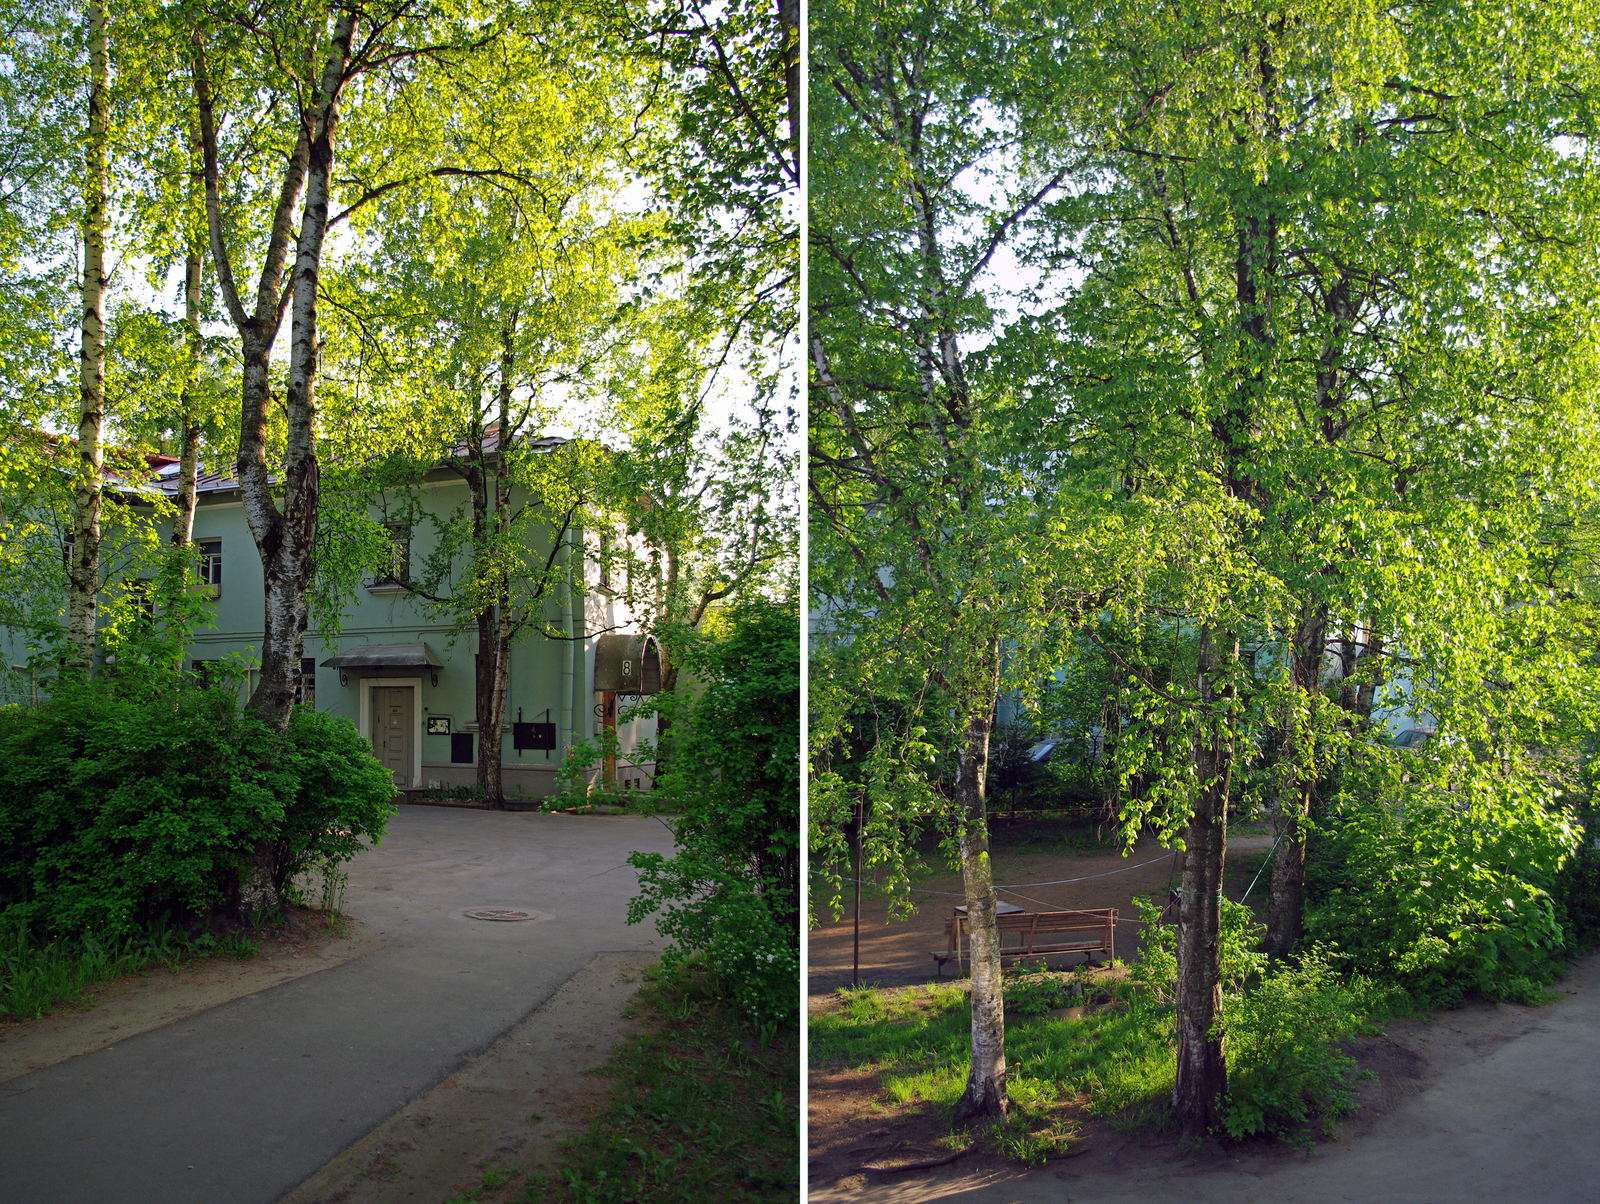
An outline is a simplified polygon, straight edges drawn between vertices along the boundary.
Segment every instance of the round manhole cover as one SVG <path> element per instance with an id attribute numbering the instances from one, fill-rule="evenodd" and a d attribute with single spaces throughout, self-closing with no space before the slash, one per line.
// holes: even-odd
<path id="1" fill-rule="evenodd" d="M 530 920 L 536 918 L 536 914 L 523 911 L 506 909 L 473 909 L 463 912 L 467 918 L 489 921 L 515 921 Z"/>

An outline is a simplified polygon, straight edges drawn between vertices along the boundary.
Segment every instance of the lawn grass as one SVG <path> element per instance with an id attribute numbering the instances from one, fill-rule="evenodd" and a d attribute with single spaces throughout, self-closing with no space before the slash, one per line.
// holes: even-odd
<path id="1" fill-rule="evenodd" d="M 639 1022 L 639 1032 L 620 1044 L 598 1073 L 615 1078 L 609 1102 L 585 1133 L 569 1142 L 562 1168 L 550 1179 L 529 1179 L 516 1199 L 525 1204 L 696 1204 L 710 1200 L 737 1202 L 793 1201 L 799 1194 L 799 1075 L 798 1032 L 790 1029 L 763 1047 L 730 1001 L 720 998 L 717 977 L 701 964 L 671 972 L 654 972 L 635 998 L 630 1014 Z"/>
<path id="2" fill-rule="evenodd" d="M 1013 1115 L 986 1135 L 995 1150 L 1025 1165 L 1041 1162 L 1049 1150 L 1076 1135 L 1079 1120 L 1086 1114 L 1128 1129 L 1162 1127 L 1175 1073 L 1172 1013 L 1131 982 L 1103 980 L 1089 987 L 1090 997 L 1107 1000 L 1078 1019 L 1059 1022 L 1046 1016 L 1007 1016 L 1006 1033 L 1007 1079 Z M 840 989 L 838 1008 L 812 1015 L 809 1032 L 812 1062 L 856 1067 L 878 1073 L 883 1088 L 894 1102 L 952 1109 L 965 1087 L 970 1057 L 970 1018 L 965 991 L 950 984 L 900 990 Z"/>

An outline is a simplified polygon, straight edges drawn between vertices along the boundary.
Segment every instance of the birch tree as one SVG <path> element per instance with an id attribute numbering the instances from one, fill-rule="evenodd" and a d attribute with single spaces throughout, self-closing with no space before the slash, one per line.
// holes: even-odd
<path id="1" fill-rule="evenodd" d="M 440 464 L 464 480 L 470 499 L 464 515 L 427 514 L 435 529 L 436 548 L 404 584 L 423 608 L 477 634 L 478 779 L 490 800 L 501 803 L 501 737 L 512 645 L 523 638 L 567 639 L 547 618 L 549 606 L 583 596 L 583 539 L 600 469 L 595 445 L 545 438 L 562 402 L 574 406 L 601 393 L 613 372 L 618 347 L 628 336 L 628 288 L 641 272 L 642 251 L 659 234 L 660 218 L 619 209 L 625 143 L 642 135 L 634 114 L 646 106 L 651 81 L 609 65 L 559 64 L 530 42 L 506 36 L 466 68 L 473 94 L 439 117 L 441 125 L 470 126 L 477 153 L 458 151 L 459 174 L 433 178 L 402 196 L 378 202 L 358 220 L 367 254 L 329 283 L 339 337 L 361 393 L 386 399 L 359 419 L 388 434 L 389 468 L 414 477 Z M 423 522 L 425 511 L 403 480 L 387 491 L 390 516 L 408 525 Z M 517 179 L 494 171 L 497 162 L 519 163 Z"/>
<path id="2" fill-rule="evenodd" d="M 109 186 L 110 65 L 107 4 L 102 0 L 89 0 L 85 8 L 89 65 L 86 138 L 84 142 L 82 308 L 79 376 L 78 457 L 74 488 L 75 505 L 68 602 L 68 663 L 86 674 L 92 666 L 100 585 L 99 558 L 102 460 L 101 439 L 104 424 L 105 328 L 107 197 Z"/>
<path id="3" fill-rule="evenodd" d="M 1512 619 L 1502 600 L 1517 590 L 1484 554 L 1486 532 L 1525 507 L 1526 483 L 1588 462 L 1593 426 L 1593 167 L 1589 102 L 1597 76 L 1576 15 L 1538 9 L 1486 25 L 1448 5 L 1427 7 L 1426 19 L 1357 4 L 1287 5 L 1214 25 L 1192 13 L 1078 14 L 1051 27 L 1064 60 L 1099 75 L 1098 100 L 1052 116 L 1064 160 L 1092 133 L 1097 171 L 1035 224 L 1034 261 L 1067 280 L 1065 303 L 1018 326 L 1018 344 L 1035 350 L 1040 328 L 1059 340 L 1051 377 L 1128 432 L 1119 454 L 1129 465 L 1158 465 L 1174 437 L 1195 439 L 1195 462 L 1229 510 L 1229 544 L 1258 572 L 1218 580 L 1214 605 L 1190 615 L 1201 631 L 1198 703 L 1204 715 L 1234 711 L 1240 623 L 1281 640 L 1283 679 L 1276 700 L 1276 856 L 1271 944 L 1282 953 L 1299 937 L 1306 823 L 1318 781 L 1373 708 L 1373 667 L 1403 645 L 1414 676 L 1449 683 L 1426 694 L 1458 717 L 1495 669 L 1500 632 L 1536 619 L 1537 605 Z M 1174 1105 L 1189 1135 L 1214 1127 L 1225 1084 L 1223 1043 L 1216 1028 L 1216 929 L 1231 763 L 1238 736 L 1201 722 L 1180 934 L 1179 1059 Z M 1324 663 L 1359 630 L 1368 667 L 1338 692 L 1355 715 L 1340 724 L 1324 698 Z M 1543 668 L 1556 680 L 1569 671 L 1558 656 Z M 1177 483 L 1143 470 L 1147 490 Z M 1219 626 L 1206 611 L 1236 616 Z"/>
<path id="4" fill-rule="evenodd" d="M 995 322 L 982 275 L 1011 228 L 1054 191 L 1060 180 L 1021 172 L 1005 122 L 971 120 L 1009 101 L 1003 35 L 977 7 L 829 5 L 813 11 L 812 138 L 828 152 L 812 158 L 809 490 L 814 608 L 822 620 L 823 663 L 813 674 L 813 750 L 842 740 L 850 700 L 885 695 L 903 699 L 905 722 L 895 737 L 878 736 L 875 809 L 929 815 L 947 828 L 962 869 L 971 940 L 972 1062 L 956 1120 L 1005 1113 L 1007 1103 L 1001 963 L 985 809 L 989 742 L 1004 658 L 1016 669 L 1052 630 L 1069 629 L 1094 605 L 1090 561 L 1075 578 L 1047 548 L 1056 541 L 1082 548 L 1067 532 L 1069 458 L 1056 458 L 1038 432 L 1058 431 L 1063 447 L 1074 437 L 1076 420 L 1037 395 L 1019 394 L 971 363 Z M 813 767 L 813 831 L 849 813 L 857 803 L 839 776 Z M 944 749 L 922 739 L 928 728 L 948 734 Z"/>

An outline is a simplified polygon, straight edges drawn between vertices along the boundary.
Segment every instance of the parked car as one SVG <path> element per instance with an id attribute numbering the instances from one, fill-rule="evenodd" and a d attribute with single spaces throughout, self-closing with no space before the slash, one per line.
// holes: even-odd
<path id="1" fill-rule="evenodd" d="M 1420 728 L 1410 728 L 1400 732 L 1389 741 L 1392 747 L 1400 749 L 1419 750 L 1425 745 L 1434 733 L 1434 729 Z"/>

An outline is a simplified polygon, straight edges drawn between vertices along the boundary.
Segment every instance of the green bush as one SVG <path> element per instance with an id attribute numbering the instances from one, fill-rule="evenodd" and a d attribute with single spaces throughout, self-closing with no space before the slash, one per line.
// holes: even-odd
<path id="1" fill-rule="evenodd" d="M 1600 824 L 1595 824 L 1593 814 L 1589 813 L 1586 818 L 1583 844 L 1566 863 L 1556 877 L 1551 889 L 1555 912 L 1565 934 L 1566 946 L 1570 953 L 1585 952 L 1600 943 L 1600 850 L 1595 847 L 1595 837 L 1600 834 Z"/>
<path id="2" fill-rule="evenodd" d="M 325 867 L 350 861 L 360 850 L 364 839 L 377 844 L 395 810 L 395 790 L 391 772 L 380 764 L 352 722 L 304 706 L 294 708 L 286 736 L 278 737 L 282 767 L 296 783 L 278 834 L 275 879 L 281 892 L 287 882 L 316 865 Z"/>
<path id="3" fill-rule="evenodd" d="M 1473 807 L 1466 799 L 1412 797 L 1404 809 L 1373 804 L 1346 816 L 1322 856 L 1317 877 L 1327 892 L 1307 911 L 1307 936 L 1334 949 L 1336 964 L 1400 984 L 1421 1002 L 1455 1007 L 1470 990 L 1486 998 L 1535 1002 L 1544 997 L 1538 986 L 1562 974 L 1568 942 L 1552 893 L 1579 837 L 1570 817 L 1531 798 Z M 1587 897 L 1577 888 L 1574 901 Z"/>
<path id="4" fill-rule="evenodd" d="M 301 707 L 283 733 L 243 713 L 230 691 L 175 685 L 168 692 L 119 695 L 104 683 L 63 683 L 52 701 L 31 710 L 0 710 L 0 926 L 25 926 L 39 933 L 129 935 L 159 919 L 203 916 L 229 903 L 238 887 L 243 860 L 264 840 L 274 841 L 278 887 L 315 861 L 348 860 L 363 837 L 378 840 L 392 811 L 393 782 L 349 723 Z"/>
<path id="5" fill-rule="evenodd" d="M 1302 956 L 1298 965 L 1280 965 L 1247 990 L 1224 997 L 1222 1026 L 1227 1035 L 1227 1092 L 1222 1122 L 1234 1140 L 1265 1132 L 1280 1137 L 1304 1137 L 1315 1117 L 1324 1135 L 1331 1135 L 1333 1122 L 1350 1111 L 1355 1101 L 1353 1086 L 1357 1073 L 1355 1060 L 1340 1049 L 1340 1043 L 1367 1029 L 1367 1017 L 1385 1005 L 1386 997 L 1362 977 L 1341 978 L 1328 964 L 1326 950 L 1314 949 Z"/>
<path id="6" fill-rule="evenodd" d="M 685 631 L 673 633 L 667 644 L 681 666 L 707 685 L 697 698 L 682 690 L 656 697 L 652 704 L 671 724 L 660 752 L 635 751 L 636 760 L 659 759 L 654 790 L 634 796 L 636 806 L 669 810 L 678 853 L 672 857 L 636 852 L 629 860 L 639 871 L 641 894 L 630 904 L 629 921 L 639 922 L 658 910 L 657 928 L 673 942 L 663 960 L 668 966 L 704 950 L 757 1027 L 786 1026 L 797 1021 L 799 1004 L 799 621 L 795 605 L 756 599 L 742 603 L 727 616 L 731 630 L 720 640 Z"/>

